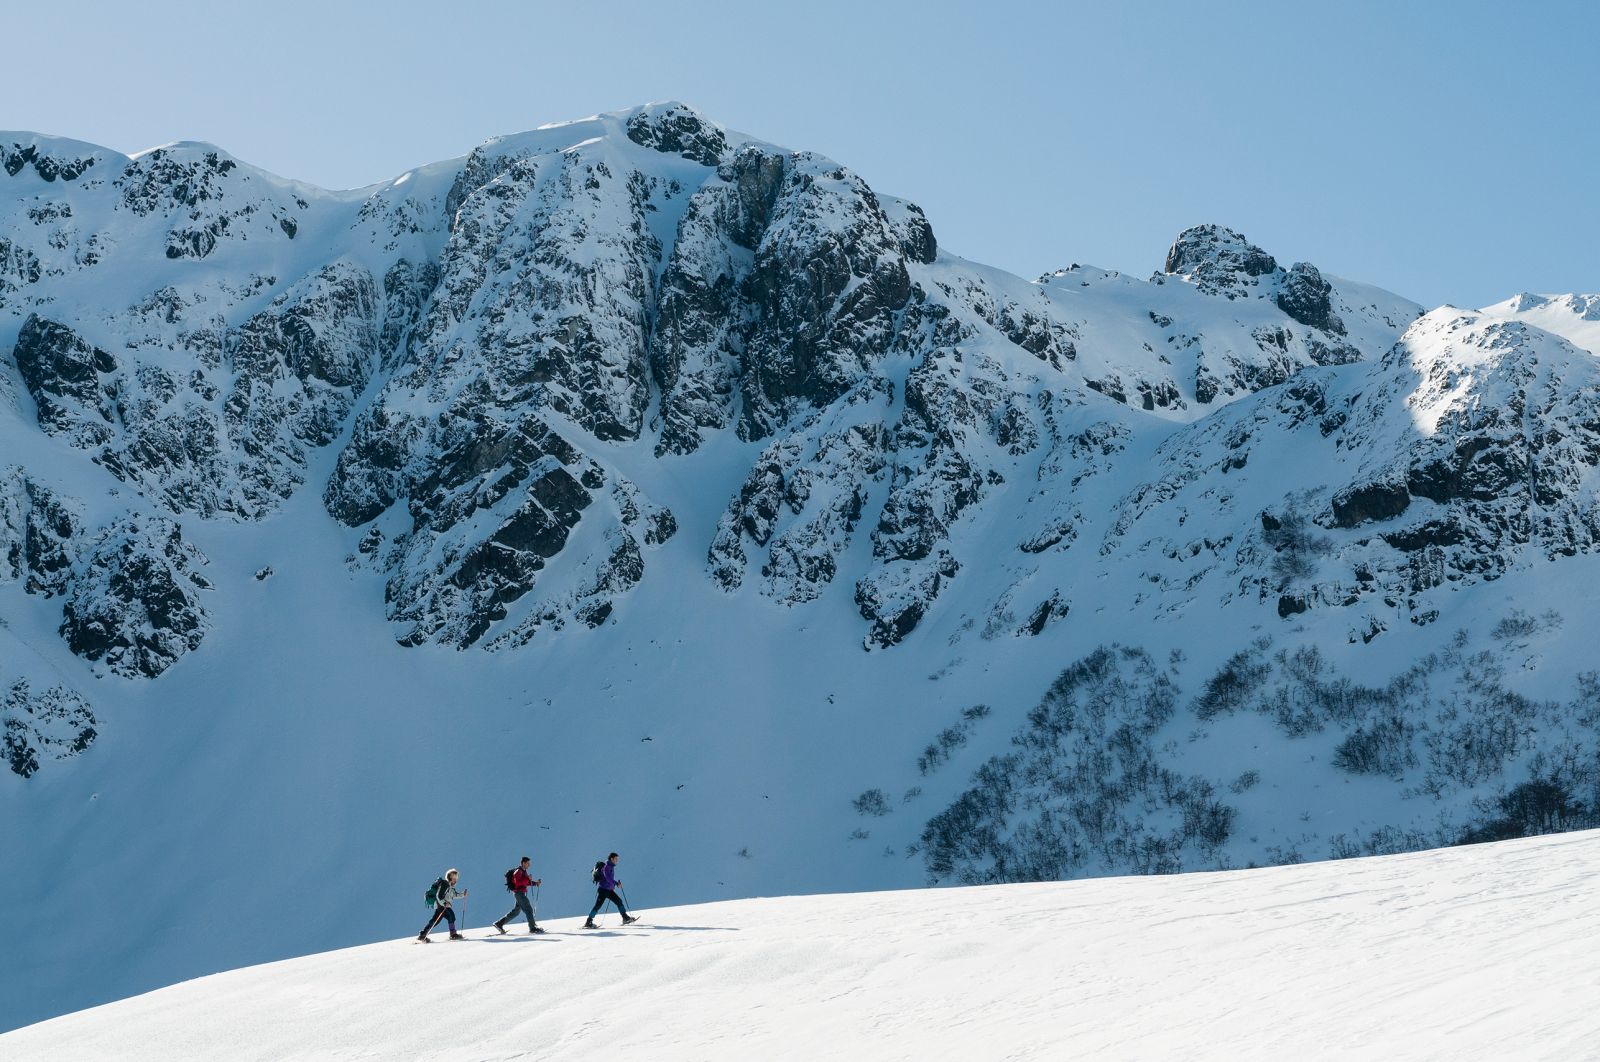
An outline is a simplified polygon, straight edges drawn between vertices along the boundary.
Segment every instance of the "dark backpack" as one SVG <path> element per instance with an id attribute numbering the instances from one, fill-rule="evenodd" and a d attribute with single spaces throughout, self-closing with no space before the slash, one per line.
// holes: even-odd
<path id="1" fill-rule="evenodd" d="M 605 865 L 605 860 L 596 861 L 592 874 L 592 881 L 597 884 L 602 881 L 602 871 Z"/>
<path id="2" fill-rule="evenodd" d="M 425 894 L 425 905 L 432 906 L 436 904 L 439 898 L 448 887 L 446 880 L 441 876 L 429 887 Z"/>
<path id="3" fill-rule="evenodd" d="M 505 885 L 508 891 L 515 891 L 514 884 L 514 876 L 519 868 L 512 868 L 505 871 Z"/>

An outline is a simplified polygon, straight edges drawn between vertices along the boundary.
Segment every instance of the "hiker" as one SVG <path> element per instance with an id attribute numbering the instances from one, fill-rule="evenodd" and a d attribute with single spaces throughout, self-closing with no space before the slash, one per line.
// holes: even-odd
<path id="1" fill-rule="evenodd" d="M 530 885 L 537 886 L 542 885 L 542 879 L 531 879 L 528 872 L 531 861 L 530 857 L 523 856 L 518 867 L 506 872 L 507 888 L 513 892 L 515 900 L 513 909 L 492 924 L 502 935 L 506 932 L 504 923 L 518 916 L 519 912 L 526 914 L 529 933 L 542 933 L 546 931 L 536 924 L 534 912 L 527 896 L 527 890 Z"/>
<path id="2" fill-rule="evenodd" d="M 622 915 L 624 925 L 639 921 L 638 917 L 629 915 L 622 899 L 616 891 L 623 884 L 615 878 L 615 870 L 619 855 L 615 852 L 611 852 L 607 860 L 596 865 L 594 879 L 598 887 L 596 901 L 583 928 L 599 928 L 594 921 L 595 916 L 607 900 L 615 904 Z"/>
<path id="3" fill-rule="evenodd" d="M 457 932 L 453 900 L 457 898 L 466 899 L 467 890 L 457 891 L 458 871 L 453 868 L 447 871 L 443 877 L 437 880 L 429 891 L 435 908 L 434 912 L 417 939 L 425 943 L 431 942 L 428 935 L 442 918 L 447 921 L 449 928 L 449 940 L 458 940 L 465 939 L 463 935 Z"/>

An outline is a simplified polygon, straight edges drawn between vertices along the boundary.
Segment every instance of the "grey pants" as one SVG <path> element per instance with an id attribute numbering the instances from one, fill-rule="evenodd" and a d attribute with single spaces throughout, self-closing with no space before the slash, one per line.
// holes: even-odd
<path id="1" fill-rule="evenodd" d="M 515 906 L 495 924 L 502 925 L 517 917 L 520 912 L 526 915 L 527 921 L 530 929 L 535 925 L 534 914 L 526 893 L 515 893 Z"/>

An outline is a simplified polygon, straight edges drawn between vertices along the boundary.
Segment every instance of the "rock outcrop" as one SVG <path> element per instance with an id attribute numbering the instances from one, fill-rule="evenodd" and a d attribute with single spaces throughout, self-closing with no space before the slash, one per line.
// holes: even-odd
<path id="1" fill-rule="evenodd" d="M 156 678 L 200 643 L 210 623 L 200 595 L 212 588 L 198 570 L 208 562 L 198 550 L 183 539 L 179 525 L 166 517 L 128 517 L 100 532 L 75 573 L 63 607 L 61 633 L 74 653 L 126 678 Z"/>
<path id="2" fill-rule="evenodd" d="M 89 704 L 80 694 L 59 685 L 36 690 L 27 679 L 17 679 L 0 693 L 0 748 L 11 771 L 25 779 L 33 776 L 49 761 L 68 759 L 86 750 L 97 738 L 97 722 Z"/>

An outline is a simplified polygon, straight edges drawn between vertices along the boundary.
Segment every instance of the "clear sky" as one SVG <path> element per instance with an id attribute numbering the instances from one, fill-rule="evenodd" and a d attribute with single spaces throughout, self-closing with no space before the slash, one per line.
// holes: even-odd
<path id="1" fill-rule="evenodd" d="M 1077 261 L 1148 275 L 1180 228 L 1207 220 L 1234 226 L 1285 262 L 1306 259 L 1335 274 L 1377 283 L 1428 304 L 1484 305 L 1520 291 L 1600 291 L 1595 184 L 1600 165 L 1600 3 L 1578 2 L 1058 2 L 855 0 L 549 3 L 143 0 L 139 3 L 19 2 L 8 6 L 0 127 L 56 133 L 131 151 L 177 139 L 209 140 L 270 171 L 332 187 L 361 186 L 467 150 L 487 137 L 656 99 L 684 99 L 724 124 L 791 147 L 817 150 L 859 171 L 875 188 L 922 203 L 946 249 L 1029 276 Z"/>

